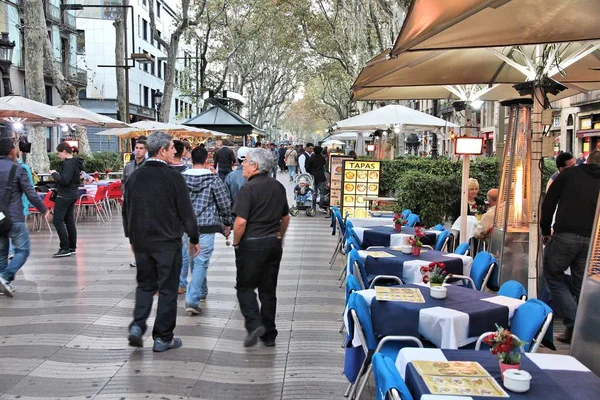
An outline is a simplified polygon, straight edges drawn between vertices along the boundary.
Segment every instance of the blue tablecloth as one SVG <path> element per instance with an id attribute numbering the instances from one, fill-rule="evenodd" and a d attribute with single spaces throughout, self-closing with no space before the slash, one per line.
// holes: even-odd
<path id="1" fill-rule="evenodd" d="M 422 293 L 426 303 L 416 303 L 396 301 L 380 301 L 373 299 L 371 303 L 371 313 L 374 331 L 379 336 L 404 335 L 419 336 L 419 312 L 424 308 L 439 307 L 456 310 L 469 315 L 469 322 L 468 337 L 475 337 L 487 332 L 496 330 L 496 323 L 501 326 L 508 327 L 509 310 L 506 306 L 479 300 L 495 296 L 493 295 L 458 286 L 447 285 L 447 298 L 442 300 L 433 299 L 429 293 L 429 287 L 409 284 L 401 287 L 406 288 L 411 287 L 418 288 Z"/>
<path id="2" fill-rule="evenodd" d="M 430 250 L 421 252 L 420 256 L 409 255 L 396 251 L 386 249 L 385 252 L 395 255 L 395 258 L 374 258 L 368 255 L 365 261 L 365 268 L 370 281 L 373 278 L 378 275 L 393 275 L 402 278 L 404 262 L 416 260 L 423 260 L 428 262 L 422 265 L 427 265 L 431 262 L 442 262 L 446 264 L 446 271 L 450 274 L 457 274 L 462 275 L 464 270 L 464 264 L 462 259 L 454 257 L 450 257 L 448 253 Z"/>
<path id="3" fill-rule="evenodd" d="M 532 375 L 531 386 L 529 391 L 525 393 L 516 393 L 505 389 L 511 399 L 544 400 L 578 400 L 597 399 L 600 395 L 600 379 L 590 372 L 555 370 L 543 370 L 525 356 L 521 356 L 521 368 Z M 460 350 L 443 350 L 444 356 L 450 361 L 478 361 L 503 388 L 498 359 L 488 351 Z M 415 399 L 420 399 L 422 395 L 431 393 L 418 373 L 412 363 L 408 363 L 405 380 L 411 393 Z M 490 400 L 490 397 L 470 396 L 475 400 Z"/>
<path id="4" fill-rule="evenodd" d="M 371 246 L 390 246 L 390 236 L 396 234 L 402 234 L 415 235 L 415 229 L 411 227 L 402 227 L 400 232 L 396 231 L 393 227 L 385 226 L 370 226 L 365 228 L 363 235 L 362 248 L 365 249 Z M 432 232 L 426 232 L 424 237 L 420 241 L 425 245 L 434 246 L 437 238 L 436 234 Z"/>

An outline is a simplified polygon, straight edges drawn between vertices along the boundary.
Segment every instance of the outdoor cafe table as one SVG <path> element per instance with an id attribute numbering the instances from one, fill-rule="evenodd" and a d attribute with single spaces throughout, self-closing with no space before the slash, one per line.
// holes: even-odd
<path id="1" fill-rule="evenodd" d="M 444 285 L 447 289 L 447 299 L 437 300 L 430 297 L 428 285 L 423 284 L 405 284 L 400 288 L 418 288 L 422 293 L 426 303 L 412 303 L 400 301 L 379 301 L 375 299 L 375 289 L 357 291 L 370 305 L 372 322 L 375 333 L 379 336 L 408 335 L 417 337 L 420 335 L 431 342 L 437 347 L 445 349 L 457 349 L 477 340 L 480 335 L 488 331 L 494 331 L 496 323 L 504 327 L 508 327 L 508 322 L 516 310 L 524 301 L 502 296 L 494 295 L 455 285 Z M 353 346 L 360 346 L 356 335 L 354 335 Z"/>
<path id="2" fill-rule="evenodd" d="M 396 359 L 396 366 L 400 375 L 405 381 L 412 395 L 415 400 L 448 400 L 452 399 L 471 400 L 490 400 L 492 397 L 472 396 L 460 396 L 432 395 L 421 376 L 412 363 L 416 361 L 470 361 L 477 362 L 495 379 L 508 395 L 510 399 L 518 400 L 522 399 L 533 400 L 579 400 L 598 399 L 600 395 L 600 379 L 586 367 L 573 357 L 565 355 L 526 353 L 521 358 L 521 369 L 532 375 L 530 390 L 524 393 L 515 393 L 503 387 L 498 360 L 487 350 L 476 351 L 472 350 L 450 350 L 411 348 L 403 348 Z"/>
<path id="3" fill-rule="evenodd" d="M 389 215 L 384 217 L 379 217 L 357 218 L 348 218 L 348 222 L 349 220 L 355 228 L 371 226 L 385 225 L 389 225 L 393 224 L 392 218 Z"/>
<path id="4" fill-rule="evenodd" d="M 465 256 L 451 253 L 422 249 L 421 253 L 418 257 L 411 254 L 406 254 L 386 248 L 376 250 L 379 252 L 386 252 L 394 257 L 387 257 L 375 258 L 369 255 L 369 251 L 362 250 L 358 251 L 359 255 L 364 262 L 367 276 L 374 277 L 378 275 L 392 275 L 401 278 L 404 283 L 422 283 L 422 276 L 420 269 L 423 266 L 427 266 L 432 262 L 438 263 L 442 262 L 446 264 L 446 269 L 448 273 L 463 275 L 469 276 L 473 260 L 471 256 Z"/>
<path id="5" fill-rule="evenodd" d="M 362 248 L 367 248 L 371 246 L 390 246 L 392 247 L 405 245 L 408 243 L 408 239 L 415 234 L 414 228 L 405 226 L 402 227 L 400 232 L 396 231 L 393 225 L 381 225 L 375 224 L 370 226 L 360 227 L 353 228 L 361 243 Z M 423 244 L 427 245 L 434 246 L 437 238 L 441 231 L 429 230 L 425 230 L 425 237 L 421 240 Z"/>

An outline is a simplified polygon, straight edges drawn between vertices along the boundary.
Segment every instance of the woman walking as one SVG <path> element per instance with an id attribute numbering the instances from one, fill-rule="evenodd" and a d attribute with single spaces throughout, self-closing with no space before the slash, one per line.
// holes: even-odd
<path id="1" fill-rule="evenodd" d="M 288 168 L 289 175 L 290 179 L 289 180 L 293 182 L 296 171 L 297 161 L 297 157 L 298 155 L 294 147 L 295 146 L 290 145 L 287 150 L 285 154 L 285 162 Z"/>
<path id="2" fill-rule="evenodd" d="M 74 206 L 78 198 L 78 189 L 80 182 L 80 174 L 83 169 L 83 161 L 78 158 L 74 158 L 72 148 L 67 143 L 63 142 L 58 145 L 56 149 L 59 157 L 62 161 L 60 171 L 51 170 L 50 172 L 56 184 L 56 191 L 57 195 L 55 201 L 53 222 L 60 240 L 60 249 L 52 256 L 55 258 L 62 257 L 66 257 L 76 253 L 77 234 L 76 229 L 74 213 Z"/>

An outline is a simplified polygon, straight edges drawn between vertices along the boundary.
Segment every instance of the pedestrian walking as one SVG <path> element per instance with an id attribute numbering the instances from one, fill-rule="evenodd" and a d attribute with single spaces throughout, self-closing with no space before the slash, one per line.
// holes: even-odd
<path id="1" fill-rule="evenodd" d="M 225 145 L 223 145 L 214 153 L 214 163 L 213 167 L 217 170 L 219 177 L 224 181 L 226 176 L 231 172 L 236 161 L 234 151 Z"/>
<path id="2" fill-rule="evenodd" d="M 73 157 L 72 147 L 67 143 L 63 142 L 58 145 L 56 149 L 58 156 L 62 161 L 59 171 L 51 170 L 50 172 L 52 177 L 56 183 L 56 198 L 54 204 L 54 210 L 53 223 L 57 232 L 60 242 L 60 247 L 57 253 L 53 254 L 53 258 L 66 257 L 76 254 L 77 242 L 77 231 L 75 222 L 74 207 L 79 195 L 80 175 L 83 168 L 83 160 L 78 158 Z"/>
<path id="3" fill-rule="evenodd" d="M 542 241 L 545 245 L 543 261 L 543 272 L 546 285 L 559 316 L 563 317 L 563 322 L 566 328 L 563 334 L 555 337 L 560 342 L 571 343 L 578 302 L 584 275 L 586 271 L 586 264 L 596 208 L 600 191 L 600 150 L 595 150 L 589 155 L 587 163 L 574 168 L 566 168 L 558 175 L 550 187 L 543 201 L 540 225 L 542 232 Z M 570 267 L 576 297 L 573 296 L 564 280 L 564 272 Z M 556 210 L 555 224 L 551 224 Z"/>
<path id="4" fill-rule="evenodd" d="M 199 301 L 205 301 L 208 295 L 207 274 L 211 256 L 214 250 L 215 238 L 215 233 L 221 233 L 229 239 L 232 222 L 231 209 L 231 200 L 227 188 L 218 176 L 210 171 L 210 167 L 207 163 L 208 151 L 202 148 L 197 148 L 192 151 L 193 168 L 185 171 L 183 175 L 189 190 L 200 233 L 199 241 L 200 245 L 200 253 L 193 258 L 192 278 L 187 291 L 185 305 L 185 311 L 193 315 L 199 315 L 202 311 L 199 305 Z"/>
<path id="5" fill-rule="evenodd" d="M 121 189 L 122 195 L 124 195 L 126 183 L 131 174 L 140 167 L 146 161 L 148 152 L 147 151 L 147 144 L 145 139 L 138 139 L 135 143 L 134 154 L 134 159 L 126 164 L 123 170 L 121 181 Z M 135 268 L 136 266 L 135 260 L 130 263 L 130 267 Z"/>
<path id="6" fill-rule="evenodd" d="M 297 161 L 298 154 L 294 147 L 290 145 L 285 154 L 285 162 L 288 169 L 289 175 L 289 181 L 293 181 L 296 173 Z"/>
<path id="7" fill-rule="evenodd" d="M 16 274 L 26 262 L 30 253 L 30 240 L 25 220 L 22 195 L 23 195 L 48 219 L 49 212 L 31 184 L 26 170 L 16 163 L 16 148 L 11 138 L 1 138 L 0 143 L 0 176 L 7 178 L 0 181 L 0 290 L 9 297 L 13 297 L 14 287 L 12 283 Z M 13 253 L 13 258 L 9 262 L 9 243 L 12 243 Z"/>
<path id="8" fill-rule="evenodd" d="M 237 151 L 238 167 L 232 173 L 228 174 L 225 180 L 225 184 L 228 190 L 230 196 L 232 207 L 234 203 L 241 188 L 247 181 L 243 174 L 243 169 L 242 165 L 248 153 L 251 149 L 247 147 L 240 147 Z"/>
<path id="9" fill-rule="evenodd" d="M 276 147 L 275 143 L 271 142 L 269 145 L 269 151 L 273 159 L 273 167 L 269 175 L 276 179 L 277 175 L 278 162 L 279 158 L 279 152 Z"/>
<path id="10" fill-rule="evenodd" d="M 322 146 L 315 146 L 313 155 L 307 160 L 306 171 L 313 176 L 315 183 L 316 190 L 315 193 L 316 196 L 318 191 L 318 211 L 324 213 L 328 211 L 324 209 L 325 187 L 326 180 L 325 173 L 325 169 L 326 161 L 322 154 Z"/>
<path id="11" fill-rule="evenodd" d="M 240 309 L 245 319 L 246 336 L 243 346 L 248 347 L 255 345 L 259 337 L 266 346 L 274 346 L 277 333 L 275 321 L 277 303 L 276 292 L 278 275 L 282 254 L 283 240 L 290 220 L 286 192 L 283 185 L 268 175 L 273 167 L 273 158 L 268 150 L 254 149 L 249 152 L 243 165 L 243 172 L 248 181 L 241 189 L 234 205 L 233 212 L 236 216 L 234 224 L 234 245 L 236 260 L 236 288 Z M 257 301 L 256 288 L 261 305 L 260 309 Z"/>
<path id="12" fill-rule="evenodd" d="M 280 144 L 280 147 L 278 151 L 279 155 L 278 160 L 278 165 L 280 169 L 280 172 L 286 172 L 287 170 L 285 159 L 286 149 L 284 144 Z"/>
<path id="13" fill-rule="evenodd" d="M 306 167 L 307 162 L 313 154 L 314 145 L 311 143 L 307 143 L 303 151 L 299 153 L 298 159 L 298 163 L 299 173 L 304 174 L 308 173 Z"/>
<path id="14" fill-rule="evenodd" d="M 137 266 L 137 285 L 133 315 L 133 320 L 129 327 L 129 345 L 139 347 L 143 345 L 143 335 L 147 328 L 147 320 L 152 309 L 154 294 L 158 291 L 158 306 L 152 334 L 154 341 L 153 351 L 160 352 L 179 347 L 183 344 L 179 338 L 174 338 L 173 331 L 176 325 L 177 307 L 177 293 L 182 261 L 182 236 L 185 231 L 190 238 L 190 251 L 195 257 L 199 252 L 199 237 L 198 228 L 194 212 L 185 181 L 181 174 L 167 165 L 173 161 L 175 153 L 172 137 L 164 132 L 154 132 L 146 139 L 150 158 L 129 177 L 126 187 L 123 208 L 123 220 L 125 235 L 132 245 Z"/>

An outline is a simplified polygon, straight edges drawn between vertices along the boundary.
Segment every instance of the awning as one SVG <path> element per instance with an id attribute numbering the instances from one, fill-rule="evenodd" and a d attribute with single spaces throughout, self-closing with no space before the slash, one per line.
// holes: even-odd
<path id="1" fill-rule="evenodd" d="M 576 132 L 576 136 L 577 138 L 594 137 L 600 136 L 600 129 L 588 129 L 584 130 L 579 130 Z"/>

